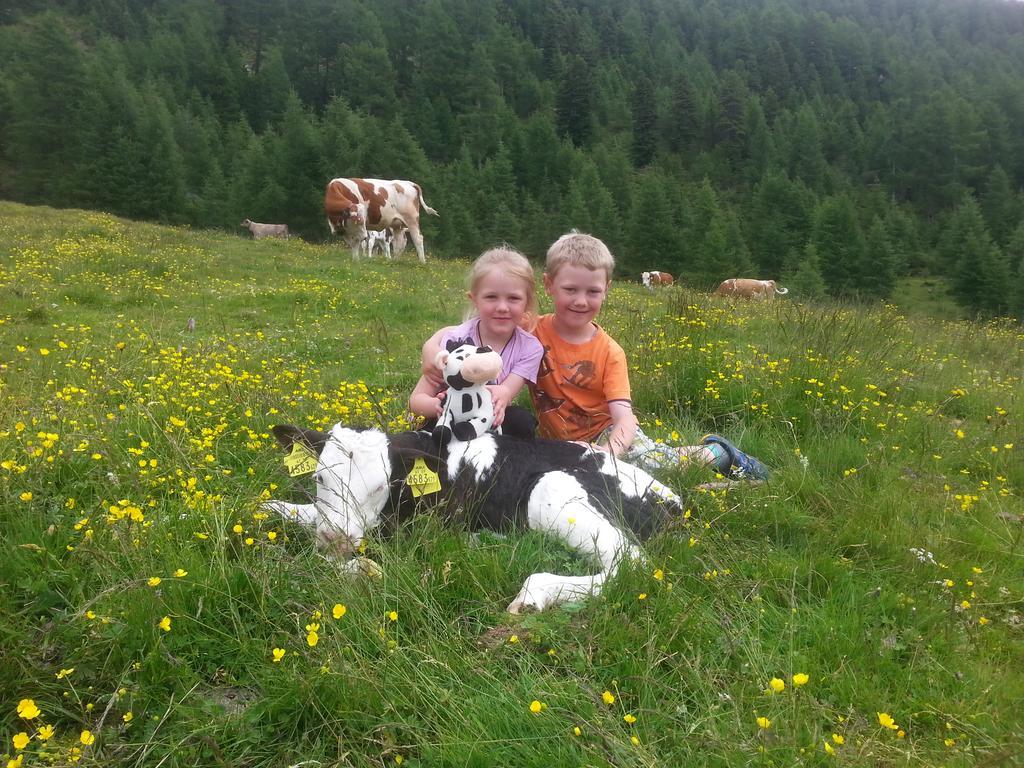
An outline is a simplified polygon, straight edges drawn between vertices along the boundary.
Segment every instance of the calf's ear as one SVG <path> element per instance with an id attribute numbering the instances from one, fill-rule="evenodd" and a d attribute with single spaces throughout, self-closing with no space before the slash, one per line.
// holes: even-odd
<path id="1" fill-rule="evenodd" d="M 289 448 L 296 443 L 304 444 L 319 456 L 326 445 L 328 434 L 315 430 L 302 428 L 292 425 L 277 425 L 272 427 L 272 432 L 279 443 L 285 448 Z"/>

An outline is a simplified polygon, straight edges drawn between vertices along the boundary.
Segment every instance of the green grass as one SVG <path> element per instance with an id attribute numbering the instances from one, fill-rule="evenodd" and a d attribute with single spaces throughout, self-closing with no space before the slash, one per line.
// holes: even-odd
<path id="1" fill-rule="evenodd" d="M 678 288 L 651 294 L 636 285 L 615 284 L 600 320 L 628 351 L 637 410 L 647 433 L 687 443 L 714 429 L 774 467 L 771 485 L 725 493 L 690 492 L 689 513 L 648 544 L 646 562 L 625 567 L 597 599 L 519 618 L 503 612 L 525 577 L 538 569 L 585 573 L 589 565 L 536 533 L 473 539 L 426 516 L 368 547 L 383 578 L 345 578 L 304 533 L 260 512 L 262 498 L 302 498 L 312 484 L 287 477 L 268 428 L 283 421 L 321 428 L 338 421 L 402 428 L 404 403 L 417 377 L 419 344 L 437 327 L 462 317 L 466 262 L 352 262 L 344 249 L 135 224 L 100 214 L 0 204 L 0 719 L 8 760 L 19 732 L 32 736 L 22 764 L 177 766 L 392 765 L 524 766 L 945 765 L 1022 765 L 1024 530 L 1022 438 L 1024 333 L 1018 325 L 942 321 L 889 308 L 722 302 Z M 685 467 L 663 478 L 681 490 L 707 479 L 705 470 Z M 29 722 L 16 711 L 29 698 L 43 713 Z M 891 714 L 901 733 L 880 726 L 878 712 Z M 787 684 L 780 694 L 764 693 L 776 676 Z M 46 743 L 37 737 L 42 722 L 55 727 Z"/>

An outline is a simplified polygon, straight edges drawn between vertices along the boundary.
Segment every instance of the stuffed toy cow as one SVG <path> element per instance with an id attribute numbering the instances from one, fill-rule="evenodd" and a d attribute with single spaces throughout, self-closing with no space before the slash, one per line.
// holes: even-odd
<path id="1" fill-rule="evenodd" d="M 446 445 L 453 437 L 460 441 L 467 441 L 483 435 L 491 428 L 494 418 L 493 402 L 486 384 L 499 376 L 502 368 L 502 358 L 488 346 L 481 346 L 462 340 L 448 340 L 446 348 L 438 353 L 436 361 L 449 388 L 445 399 L 442 413 L 433 432 L 433 437 L 442 445 Z"/>

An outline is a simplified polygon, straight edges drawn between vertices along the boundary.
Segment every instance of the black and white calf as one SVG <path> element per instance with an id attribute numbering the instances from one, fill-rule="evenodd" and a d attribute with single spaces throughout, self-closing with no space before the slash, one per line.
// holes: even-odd
<path id="1" fill-rule="evenodd" d="M 440 449 L 428 432 L 407 432 L 389 436 L 376 429 L 356 430 L 337 424 L 328 434 L 285 425 L 272 428 L 282 446 L 303 443 L 320 456 L 316 472 L 316 501 L 310 505 L 273 501 L 266 506 L 315 531 L 320 544 L 343 556 L 351 555 L 371 530 L 390 530 L 421 507 L 439 513 L 471 530 L 512 530 L 528 528 L 550 533 L 598 563 L 601 571 L 593 576 L 576 577 L 545 573 L 530 574 L 507 610 L 515 614 L 527 607 L 538 610 L 598 593 L 624 558 L 638 558 L 639 544 L 664 525 L 680 508 L 680 497 L 646 473 L 601 451 L 568 442 L 544 440 L 524 441 L 514 437 L 488 434 L 466 442 L 454 441 Z M 440 491 L 415 498 L 407 479 L 418 459 L 439 476 Z"/>

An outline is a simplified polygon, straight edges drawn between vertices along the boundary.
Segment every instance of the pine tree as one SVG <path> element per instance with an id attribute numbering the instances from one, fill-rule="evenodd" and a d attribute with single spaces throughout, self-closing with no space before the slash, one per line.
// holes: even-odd
<path id="1" fill-rule="evenodd" d="M 787 254 L 794 251 L 801 252 L 810 234 L 812 224 L 814 200 L 812 195 L 802 185 L 794 183 L 782 171 L 769 171 L 761 179 L 755 188 L 745 221 L 753 258 L 765 276 L 773 277 L 781 274 Z"/>
<path id="2" fill-rule="evenodd" d="M 876 298 L 888 298 L 892 293 L 896 280 L 896 268 L 897 258 L 890 243 L 885 225 L 881 218 L 876 218 L 866 234 L 864 261 L 856 277 L 865 295 Z"/>
<path id="3" fill-rule="evenodd" d="M 400 103 L 396 93 L 396 77 L 386 49 L 363 41 L 352 44 L 344 44 L 339 49 L 337 62 L 328 85 L 332 96 L 343 96 L 352 107 L 381 118 L 390 119 L 395 117 Z M 366 87 L 371 82 L 374 87 Z"/>
<path id="4" fill-rule="evenodd" d="M 666 271 L 673 271 L 681 247 L 678 233 L 671 225 L 672 210 L 668 204 L 667 181 L 656 171 L 648 171 L 639 177 L 627 228 L 627 241 L 621 261 L 622 272 L 635 276 L 654 263 L 665 266 Z"/>
<path id="5" fill-rule="evenodd" d="M 862 275 L 862 266 L 866 262 L 864 237 L 858 222 L 852 202 L 845 194 L 825 199 L 818 207 L 811 240 L 821 260 L 821 270 L 831 295 L 850 297 L 858 295 L 861 290 L 858 280 Z"/>
<path id="6" fill-rule="evenodd" d="M 1010 310 L 1010 315 L 1018 320 L 1018 322 L 1024 323 L 1024 261 L 1019 261 L 1013 276 L 1009 291 L 1011 301 Z"/>
<path id="7" fill-rule="evenodd" d="M 670 113 L 670 124 L 667 131 L 670 148 L 676 152 L 691 151 L 697 149 L 697 140 L 700 135 L 699 114 L 697 95 L 691 82 L 684 72 L 679 77 L 674 87 Z"/>
<path id="8" fill-rule="evenodd" d="M 285 202 L 282 208 L 275 212 L 272 222 L 285 223 L 296 232 L 309 235 L 319 232 L 323 226 L 322 197 L 327 174 L 325 166 L 318 127 L 293 91 L 286 100 L 278 134 L 280 140 L 276 145 L 272 177 L 284 192 Z"/>
<path id="9" fill-rule="evenodd" d="M 887 210 L 885 216 L 886 233 L 892 250 L 896 275 L 901 276 L 908 274 L 918 274 L 926 269 L 927 263 L 914 219 L 898 206 L 892 205 Z"/>
<path id="10" fill-rule="evenodd" d="M 655 108 L 653 83 L 646 76 L 642 76 L 635 84 L 635 88 L 631 102 L 632 126 L 633 135 L 631 148 L 631 152 L 634 165 L 639 168 L 645 167 L 653 161 L 657 146 L 657 117 Z"/>
<path id="11" fill-rule="evenodd" d="M 80 49 L 71 38 L 61 17 L 53 13 L 47 13 L 26 22 L 21 35 L 11 40 L 16 44 L 11 65 L 4 68 L 8 78 L 12 111 L 7 128 L 6 156 L 13 171 L 8 184 L 22 200 L 66 204 L 75 202 L 66 184 L 69 178 L 67 171 L 75 167 L 80 157 L 78 119 L 84 96 L 85 70 Z"/>
<path id="12" fill-rule="evenodd" d="M 783 285 L 789 290 L 794 299 L 817 301 L 824 299 L 827 293 L 825 281 L 822 275 L 819 256 L 813 243 L 807 243 L 802 251 L 794 249 L 789 254 L 787 260 L 787 266 L 782 276 Z"/>
<path id="13" fill-rule="evenodd" d="M 590 68 L 581 56 L 571 56 L 567 63 L 559 85 L 556 103 L 556 111 L 558 119 L 558 132 L 572 141 L 575 146 L 584 146 L 588 144 L 593 133 L 593 95 L 594 85 Z"/>
<path id="14" fill-rule="evenodd" d="M 954 214 L 944 234 L 944 245 L 949 253 L 957 254 L 952 275 L 952 291 L 959 304 L 984 316 L 996 316 L 1009 310 L 1009 283 L 1011 275 L 1007 256 L 994 244 L 988 231 L 978 203 L 971 195 L 967 195 Z"/>
<path id="15" fill-rule="evenodd" d="M 1006 245 L 1012 233 L 1022 218 L 1022 202 L 1019 196 L 1013 191 L 1009 177 L 998 163 L 992 169 L 988 175 L 979 201 L 986 224 L 995 242 L 1001 246 Z"/>
<path id="16" fill-rule="evenodd" d="M 746 131 L 745 116 L 747 97 L 746 83 L 736 70 L 728 70 L 723 77 L 720 86 L 718 98 L 718 117 L 715 129 L 716 144 L 724 150 L 727 157 L 734 161 L 738 160 L 742 153 L 746 140 Z"/>
<path id="17" fill-rule="evenodd" d="M 1008 242 L 1004 250 L 1007 257 L 1010 269 L 1015 273 L 1019 270 L 1024 261 L 1024 221 L 1022 221 L 1014 230 L 1008 239 Z"/>

